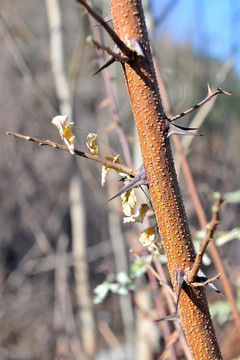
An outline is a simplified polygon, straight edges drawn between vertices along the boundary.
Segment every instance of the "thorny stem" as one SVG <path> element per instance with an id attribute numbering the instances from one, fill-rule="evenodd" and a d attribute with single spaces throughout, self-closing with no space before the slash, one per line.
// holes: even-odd
<path id="1" fill-rule="evenodd" d="M 131 175 L 135 177 L 138 171 L 130 168 L 124 165 L 111 162 L 96 155 L 89 154 L 75 149 L 74 152 L 77 155 L 97 162 L 107 166 L 112 169 L 125 173 L 131 176 Z M 50 147 L 59 149 L 65 151 L 70 152 L 67 146 L 62 145 L 49 140 L 41 140 L 33 137 L 27 136 L 21 134 L 9 132 L 7 132 L 7 135 L 10 135 L 36 143 L 37 143 L 41 146 L 50 146 Z"/>
<path id="2" fill-rule="evenodd" d="M 205 252 L 209 243 L 213 238 L 216 228 L 219 223 L 220 215 L 220 208 L 224 200 L 220 197 L 215 203 L 213 206 L 212 211 L 212 218 L 210 222 L 207 226 L 207 231 L 205 237 L 199 250 L 197 254 L 192 268 L 190 272 L 187 277 L 187 283 L 191 283 L 190 284 L 194 282 L 197 276 L 197 274 L 202 264 L 202 260 Z"/>
<path id="3" fill-rule="evenodd" d="M 211 90 L 208 84 L 209 94 L 205 99 L 204 99 L 200 102 L 187 110 L 177 115 L 170 118 L 169 121 L 172 122 L 184 116 L 189 114 L 194 111 L 198 108 L 202 106 L 208 102 L 215 96 L 219 94 L 231 95 L 231 94 L 225 91 L 220 88 L 217 88 L 217 90 L 213 92 Z"/>
<path id="4" fill-rule="evenodd" d="M 127 46 L 124 43 L 120 38 L 115 32 L 100 15 L 99 15 L 83 0 L 77 0 L 77 2 L 83 6 L 92 16 L 92 17 L 100 23 L 104 28 L 110 36 L 114 42 L 125 55 L 131 57 L 133 56 L 133 51 Z"/>
<path id="5" fill-rule="evenodd" d="M 123 68 L 137 129 L 144 164 L 149 175 L 149 191 L 155 212 L 168 262 L 168 266 L 175 293 L 177 289 L 177 283 L 175 275 L 176 268 L 185 268 L 194 262 L 195 254 L 190 232 L 176 175 L 169 141 L 166 137 L 165 130 L 166 118 L 159 93 L 152 61 L 152 56 L 144 17 L 141 0 L 111 0 L 111 5 L 114 27 L 120 38 L 139 39 L 144 52 L 144 57 L 137 57 L 130 63 L 124 63 Z M 182 325 L 194 359 L 214 359 L 218 360 L 222 358 L 216 338 L 207 303 L 205 293 L 201 287 L 193 290 L 186 286 L 179 302 L 179 312 Z"/>

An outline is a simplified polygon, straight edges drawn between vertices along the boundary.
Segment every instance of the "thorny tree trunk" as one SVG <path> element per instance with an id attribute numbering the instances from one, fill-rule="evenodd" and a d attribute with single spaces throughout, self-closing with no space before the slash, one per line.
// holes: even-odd
<path id="1" fill-rule="evenodd" d="M 123 65 L 126 82 L 130 97 L 134 116 L 139 138 L 143 160 L 148 172 L 150 187 L 149 191 L 166 253 L 171 280 L 176 293 L 176 268 L 189 268 L 195 257 L 195 254 L 174 167 L 170 144 L 164 133 L 164 119 L 165 115 L 162 106 L 155 74 L 143 12 L 140 0 L 111 0 L 112 13 L 115 30 L 121 39 L 130 47 L 133 40 L 139 39 L 146 58 L 138 57 L 131 63 Z M 181 323 L 184 329 L 189 346 L 195 359 L 222 359 L 216 339 L 214 330 L 209 311 L 204 289 L 200 288 L 195 289 L 185 286 L 181 294 L 179 309 Z"/>

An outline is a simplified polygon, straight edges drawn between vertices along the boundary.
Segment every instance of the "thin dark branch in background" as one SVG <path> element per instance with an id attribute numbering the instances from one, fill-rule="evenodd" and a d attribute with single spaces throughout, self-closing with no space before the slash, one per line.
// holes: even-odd
<path id="1" fill-rule="evenodd" d="M 10 31 L 6 22 L 0 12 L 0 31 L 2 36 L 5 41 L 12 56 L 19 70 L 22 75 L 24 80 L 31 90 L 32 92 L 44 109 L 49 116 L 52 117 L 57 113 L 57 111 L 50 101 L 48 96 L 44 92 L 37 83 L 32 74 L 14 38 Z"/>
<path id="2" fill-rule="evenodd" d="M 162 25 L 167 17 L 168 17 L 171 12 L 177 4 L 179 0 L 171 0 L 166 6 L 165 8 L 161 10 L 161 14 L 160 17 L 154 19 L 155 21 L 155 26 L 156 28 Z"/>

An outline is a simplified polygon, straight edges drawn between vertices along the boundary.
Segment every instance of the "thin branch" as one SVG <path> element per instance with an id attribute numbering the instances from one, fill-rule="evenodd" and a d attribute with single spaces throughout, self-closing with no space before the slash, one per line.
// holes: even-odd
<path id="1" fill-rule="evenodd" d="M 99 15 L 83 0 L 77 0 L 77 2 L 83 6 L 92 16 L 98 23 L 100 23 L 107 32 L 114 42 L 119 48 L 126 56 L 132 57 L 134 52 L 127 46 L 124 43 L 118 36 L 115 32 L 100 15 Z"/>
<path id="2" fill-rule="evenodd" d="M 175 294 L 172 289 L 168 284 L 163 281 L 162 280 L 159 274 L 154 270 L 152 266 L 146 263 L 135 251 L 131 250 L 131 252 L 146 268 L 152 272 L 152 273 L 158 280 L 161 285 L 167 288 L 167 289 L 175 300 L 176 297 Z"/>
<path id="3" fill-rule="evenodd" d="M 121 164 L 114 163 L 110 161 L 104 159 L 96 155 L 89 154 L 81 151 L 79 150 L 74 150 L 74 153 L 79 156 L 92 160 L 107 166 L 112 169 L 125 173 L 129 175 L 136 176 L 138 172 L 137 170 L 131 169 L 128 167 Z M 50 146 L 50 147 L 65 151 L 70 152 L 70 151 L 67 146 L 65 146 L 49 140 L 43 140 L 28 136 L 23 135 L 17 133 L 7 132 L 7 135 L 11 135 L 16 137 L 19 138 L 39 144 L 39 146 Z"/>
<path id="4" fill-rule="evenodd" d="M 215 203 L 213 206 L 212 211 L 212 218 L 210 222 L 206 227 L 207 227 L 207 231 L 204 239 L 200 248 L 198 252 L 191 271 L 188 276 L 187 282 L 192 284 L 195 280 L 197 276 L 199 270 L 202 264 L 202 260 L 207 247 L 209 243 L 213 238 L 216 228 L 219 223 L 220 215 L 220 208 L 224 200 L 220 197 Z"/>
<path id="5" fill-rule="evenodd" d="M 194 111 L 198 108 L 202 106 L 208 102 L 215 96 L 219 94 L 231 95 L 231 94 L 225 91 L 220 88 L 217 88 L 217 90 L 213 92 L 211 90 L 208 84 L 208 96 L 197 104 L 185 111 L 177 115 L 170 118 L 169 121 L 171 122 L 176 120 L 184 116 L 189 114 Z"/>
<path id="6" fill-rule="evenodd" d="M 89 41 L 95 45 L 97 49 L 101 49 L 107 53 L 113 58 L 117 61 L 124 62 L 126 62 L 130 60 L 130 57 L 128 56 L 121 56 L 118 51 L 117 53 L 118 48 L 116 44 L 113 51 L 108 47 L 104 45 L 99 43 L 96 39 L 90 38 Z"/>
<path id="7" fill-rule="evenodd" d="M 205 286 L 216 280 L 220 278 L 222 274 L 220 273 L 217 274 L 217 275 L 209 279 L 208 279 L 204 282 L 192 282 L 190 285 L 194 287 L 200 287 Z"/>

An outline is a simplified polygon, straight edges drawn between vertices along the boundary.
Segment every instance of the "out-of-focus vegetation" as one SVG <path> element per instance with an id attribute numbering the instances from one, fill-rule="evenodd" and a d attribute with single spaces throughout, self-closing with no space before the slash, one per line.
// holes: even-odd
<path id="1" fill-rule="evenodd" d="M 82 345 L 83 330 L 76 286 L 69 193 L 69 185 L 73 170 L 77 172 L 82 188 L 82 201 L 85 205 L 85 224 L 87 243 L 86 259 L 88 266 L 90 293 L 92 301 L 94 297 L 93 289 L 107 278 L 112 280 L 120 270 L 127 272 L 126 265 L 134 260 L 128 248 L 139 249 L 138 232 L 131 224 L 123 226 L 120 201 L 115 199 L 113 205 L 108 205 L 107 200 L 116 193 L 118 176 L 112 175 L 103 189 L 101 185 L 101 167 L 94 163 L 51 148 L 40 148 L 35 144 L 26 142 L 7 136 L 7 130 L 44 139 L 61 141 L 50 119 L 60 112 L 49 57 L 49 37 L 45 3 L 41 1 L 20 1 L 2 1 L 0 22 L 1 44 L 0 80 L 1 132 L 0 182 L 1 190 L 0 227 L 1 237 L 0 270 L 1 292 L 0 315 L 0 359 L 84 359 Z M 187 150 L 188 158 L 206 214 L 210 218 L 214 192 L 227 193 L 239 191 L 240 183 L 240 132 L 239 113 L 240 79 L 233 67 L 208 58 L 195 58 L 190 45 L 178 46 L 169 38 L 156 38 L 153 50 L 166 85 L 174 114 L 181 112 L 204 98 L 207 94 L 207 82 L 214 89 L 217 85 L 232 93 L 232 97 L 218 96 L 213 108 L 204 120 L 199 131 L 204 137 L 195 137 Z M 77 126 L 95 133 L 124 159 L 117 133 L 111 125 L 113 121 L 106 99 L 106 92 L 101 74 L 92 79 L 91 75 L 97 69 L 96 52 L 94 48 L 86 44 L 86 38 L 91 32 L 87 17 L 75 2 L 62 2 L 64 51 L 74 106 L 73 117 Z M 96 359 L 108 358 L 104 351 L 115 350 L 115 358 L 132 359 L 135 355 L 134 336 L 138 322 L 129 295 L 119 295 L 110 293 L 102 303 L 93 306 L 96 337 Z M 215 316 L 215 324 L 224 359 L 231 359 L 240 355 L 240 347 L 231 313 L 226 311 L 226 305 L 213 306 L 218 298 L 216 293 L 206 290 Z M 130 106 L 120 64 L 114 64 L 110 69 L 119 116 L 133 156 L 136 140 Z M 218 247 L 239 305 L 240 242 L 238 230 L 231 240 Z M 240 202 L 232 201 L 223 206 L 221 211 L 220 236 L 240 227 Z M 193 236 L 200 229 L 187 187 L 175 153 L 181 188 Z M 110 222 L 117 219 L 123 238 L 122 253 L 126 255 L 126 264 L 121 269 L 116 265 L 118 250 L 114 249 Z M 147 277 L 143 276 L 136 281 L 135 295 L 145 294 L 144 302 L 157 313 L 154 301 L 156 294 L 148 285 Z M 77 148 L 87 152 L 85 143 L 86 133 L 75 129 Z M 159 353 L 161 346 L 161 331 L 154 325 L 158 345 L 153 352 Z M 112 155 L 107 146 L 99 143 L 101 156 Z M 182 125 L 188 125 L 197 113 L 178 121 Z M 214 263 L 204 270 L 210 277 L 215 275 Z M 129 302 L 123 303 L 121 296 L 128 297 Z M 134 168 L 141 166 L 139 156 Z M 110 10 L 105 4 L 104 15 Z M 98 2 L 99 10 L 102 4 Z"/>

